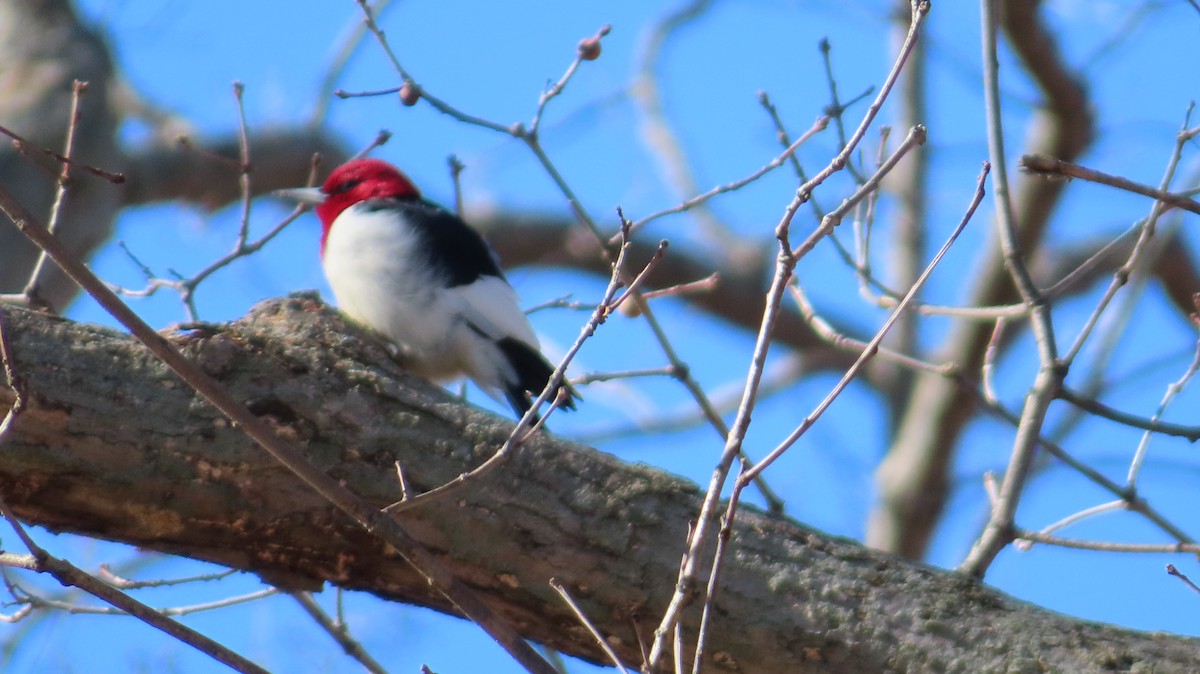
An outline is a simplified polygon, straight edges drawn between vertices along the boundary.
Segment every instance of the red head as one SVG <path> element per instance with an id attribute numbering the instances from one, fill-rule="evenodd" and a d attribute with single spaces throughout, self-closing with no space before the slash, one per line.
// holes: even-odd
<path id="1" fill-rule="evenodd" d="M 314 209 L 324 225 L 323 240 L 335 219 L 348 207 L 361 201 L 376 198 L 411 198 L 419 196 L 419 192 L 407 177 L 392 165 L 382 160 L 369 158 L 353 160 L 342 165 L 332 172 L 320 189 L 325 198 Z"/>
<path id="2" fill-rule="evenodd" d="M 356 159 L 337 167 L 330 175 L 321 188 L 286 189 L 275 192 L 277 196 L 313 205 L 322 223 L 321 251 L 324 252 L 325 243 L 334 220 L 347 208 L 361 201 L 377 198 L 419 198 L 419 192 L 405 175 L 388 163 L 377 159 Z"/>

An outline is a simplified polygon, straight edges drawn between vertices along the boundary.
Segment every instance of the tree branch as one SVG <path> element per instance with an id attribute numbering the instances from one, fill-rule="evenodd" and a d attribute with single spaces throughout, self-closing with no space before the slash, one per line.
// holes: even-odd
<path id="1" fill-rule="evenodd" d="M 922 558 L 949 496 L 951 458 L 965 427 L 978 411 L 972 398 L 960 395 L 958 386 L 941 377 L 919 376 L 889 451 L 875 475 L 881 492 L 880 504 L 871 513 L 867 535 L 867 544 L 913 558 Z M 1028 131 L 1027 153 L 1047 154 L 1071 162 L 1090 144 L 1095 130 L 1091 104 L 1081 79 L 1067 68 L 1054 35 L 1039 12 L 1042 0 L 1011 0 L 1001 3 L 1000 17 L 1003 34 L 1044 99 Z M 1067 183 L 1027 179 L 1016 182 L 1012 201 L 1019 232 L 1017 246 L 1023 252 L 1036 251 Z M 980 372 L 993 327 L 984 321 L 961 321 L 947 335 L 940 350 L 926 359 L 956 363 L 968 377 Z M 1004 306 L 1018 301 L 1018 295 L 1006 271 L 998 240 L 994 236 L 983 260 L 976 266 L 967 304 L 971 306 Z"/>
<path id="2" fill-rule="evenodd" d="M 15 308 L 4 310 L 17 367 L 27 380 L 30 404 L 0 456 L 0 488 L 19 517 L 55 531 L 73 531 L 249 570 L 287 589 L 317 589 L 324 581 L 450 612 L 447 602 L 419 574 L 258 449 L 128 335 Z M 807 672 L 988 670 L 1027 660 L 1056 671 L 1093 671 L 1117 660 L 1184 670 L 1200 656 L 1200 641 L 1079 622 L 1022 604 L 948 572 L 935 571 L 748 510 L 738 520 L 706 650 L 714 671 L 783 671 L 803 663 Z M 608 456 L 543 435 L 512 457 L 504 468 L 446 498 L 402 514 L 403 525 L 523 634 L 557 649 L 599 661 L 600 649 L 547 583 L 558 577 L 624 662 L 636 666 L 641 658 L 632 624 L 640 624 L 646 637 L 673 589 L 684 533 L 702 498 L 695 486 L 650 468 L 625 465 Z M 313 462 L 375 504 L 386 505 L 399 497 L 392 464 L 400 460 L 411 489 L 434 488 L 487 458 L 507 435 L 509 424 L 460 403 L 438 389 L 398 371 L 377 347 L 354 338 L 336 315 L 305 295 L 267 302 L 218 333 L 170 334 L 170 339 L 276 429 L 304 445 Z"/>

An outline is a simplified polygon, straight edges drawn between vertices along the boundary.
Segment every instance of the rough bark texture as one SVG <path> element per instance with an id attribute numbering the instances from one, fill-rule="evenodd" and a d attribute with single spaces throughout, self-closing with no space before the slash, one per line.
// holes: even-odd
<path id="1" fill-rule="evenodd" d="M 274 584 L 315 589 L 326 581 L 392 599 L 451 610 L 412 569 L 278 466 L 127 335 L 15 308 L 2 310 L 32 405 L 17 422 L 13 439 L 0 450 L 0 489 L 22 518 L 56 531 L 72 531 L 216 562 L 257 573 Z M 1069 619 L 1014 600 L 955 575 L 884 555 L 787 521 L 743 509 L 723 578 L 705 671 L 775 672 L 986 671 L 1188 671 L 1200 656 L 1200 640 L 1148 634 Z M 569 653 L 598 660 L 599 651 L 546 584 L 554 576 L 565 582 L 626 662 L 639 662 L 636 627 L 645 640 L 673 585 L 687 525 L 702 497 L 694 485 L 648 467 L 628 465 L 594 450 L 542 435 L 488 476 L 400 517 L 406 528 L 526 636 Z M 380 506 L 399 498 L 392 462 L 401 461 L 412 489 L 427 490 L 478 464 L 500 445 L 510 425 L 397 370 L 377 347 L 358 336 L 310 295 L 261 304 L 244 319 L 211 333 L 173 334 L 172 339 L 281 432 L 306 445 L 313 461 Z"/>

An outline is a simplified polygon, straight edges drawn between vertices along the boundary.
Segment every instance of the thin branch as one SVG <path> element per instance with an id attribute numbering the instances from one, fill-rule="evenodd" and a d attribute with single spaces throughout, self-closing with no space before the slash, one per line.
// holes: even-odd
<path id="1" fill-rule="evenodd" d="M 773 450 L 762 460 L 738 479 L 739 485 L 763 471 L 789 448 L 814 424 L 848 385 L 856 378 L 868 361 L 878 353 L 882 342 L 891 328 L 905 312 L 908 304 L 921 290 L 934 270 L 972 219 L 985 194 L 984 186 L 991 167 L 985 162 L 978 179 L 974 195 L 963 217 L 934 257 L 926 266 L 899 304 L 893 311 L 852 365 L 848 368 L 839 381 L 809 415 Z"/>
<path id="2" fill-rule="evenodd" d="M 1020 160 L 1020 167 L 1028 173 L 1049 176 L 1064 176 L 1082 179 L 1148 197 L 1171 206 L 1183 209 L 1200 215 L 1200 203 L 1193 199 L 1132 181 L 1122 177 L 1108 174 L 1073 163 L 1042 155 L 1023 155 Z"/>
<path id="3" fill-rule="evenodd" d="M 330 59 L 317 89 L 316 103 L 308 124 L 315 127 L 323 123 L 328 113 L 330 101 L 335 92 L 337 80 L 341 77 L 351 59 L 362 44 L 367 32 L 365 21 L 356 20 L 347 28 L 343 30 L 343 34 L 339 39 L 340 46 L 334 56 Z M 378 0 L 373 9 L 375 16 L 379 16 L 386 11 L 391 4 L 391 0 Z"/>
<path id="4" fill-rule="evenodd" d="M 1200 545 L 1179 543 L 1169 544 L 1145 544 L 1093 541 L 1053 536 L 1031 531 L 1017 530 L 1015 534 L 1016 538 L 1031 541 L 1036 543 L 1076 549 L 1110 552 L 1141 553 L 1159 554 L 1168 553 L 1177 553 L 1200 554 Z"/>
<path id="5" fill-rule="evenodd" d="M 27 140 L 18 134 L 0 124 L 0 133 L 12 139 L 20 150 L 33 149 L 53 158 L 58 162 L 74 166 L 81 170 L 104 179 L 114 184 L 121 184 L 125 182 L 126 178 L 124 174 L 119 172 L 111 172 L 92 166 L 78 162 L 47 148 L 41 147 Z"/>
<path id="6" fill-rule="evenodd" d="M 760 473 L 792 446 L 822 415 L 856 377 L 868 361 L 879 351 L 880 345 L 892 327 L 905 314 L 908 304 L 920 291 L 930 276 L 970 221 L 984 197 L 984 187 L 990 167 L 985 163 L 977 181 L 976 191 L 961 221 L 937 253 L 917 278 L 902 300 L 855 361 L 829 393 L 792 433 L 760 462 L 737 477 L 722 524 L 706 593 L 692 674 L 699 674 L 703 658 L 705 639 L 711 626 L 713 604 L 718 588 L 720 576 L 742 491 Z"/>
<path id="7" fill-rule="evenodd" d="M 617 668 L 624 674 L 628 674 L 628 670 L 624 667 L 616 653 L 612 649 L 604 638 L 582 610 L 573 599 L 563 584 L 557 578 L 551 578 L 549 584 L 559 595 L 575 615 L 581 624 L 585 627 L 608 657 L 613 664 Z"/>
<path id="8" fill-rule="evenodd" d="M 332 619 L 322 608 L 309 592 L 291 592 L 290 595 L 315 622 L 338 643 L 346 654 L 358 662 L 369 672 L 373 674 L 387 674 L 387 670 L 382 665 L 372 658 L 358 641 L 351 637 L 344 622 Z"/>
<path id="9" fill-rule="evenodd" d="M 960 569 L 980 579 L 1000 550 L 1011 541 L 1015 514 L 1033 458 L 1046 414 L 1065 373 L 1058 366 L 1058 354 L 1049 306 L 1035 284 L 1021 256 L 1019 226 L 1015 218 L 1008 182 L 1001 110 L 997 42 L 999 3 L 994 0 L 980 0 L 985 104 L 987 119 L 989 153 L 994 169 L 993 176 L 994 198 L 998 232 L 1006 268 L 1024 303 L 1030 307 L 1031 326 L 1038 349 L 1039 369 L 1025 403 L 1017 430 L 1009 463 L 987 526 Z"/>
<path id="10" fill-rule="evenodd" d="M 69 120 L 66 132 L 63 156 L 69 160 L 72 156 L 76 132 L 81 118 L 80 99 L 87 90 L 87 83 L 75 80 L 73 85 Z M 57 230 L 62 210 L 71 182 L 70 170 L 71 166 L 70 161 L 64 161 L 61 166 L 55 195 L 47 221 L 47 230 L 53 233 Z M 33 304 L 41 304 L 39 293 L 40 285 L 47 262 L 47 257 L 44 251 L 40 251 L 24 291 L 25 296 L 29 298 Z"/>
<path id="11" fill-rule="evenodd" d="M 794 142 L 787 146 L 783 152 L 751 174 L 741 179 L 714 187 L 708 191 L 690 198 L 675 206 L 655 212 L 636 221 L 633 225 L 633 231 L 638 230 L 653 221 L 665 216 L 684 212 L 706 202 L 714 197 L 732 192 L 756 181 L 763 176 L 781 166 L 787 161 L 793 159 L 797 150 L 809 139 L 827 128 L 829 117 L 823 116 L 817 119 L 811 127 Z"/>
<path id="12" fill-rule="evenodd" d="M 1200 341 L 1198 341 L 1191 363 L 1180 378 L 1168 385 L 1167 389 L 1151 421 L 1158 422 L 1167 407 L 1192 379 L 1200 369 Z M 1131 463 L 1127 478 L 1127 485 L 1132 489 L 1136 483 L 1142 463 L 1146 455 L 1151 437 L 1151 431 L 1148 430 L 1143 434 Z"/>
<path id="13" fill-rule="evenodd" d="M 391 47 L 386 35 L 376 22 L 375 13 L 366 0 L 357 0 L 363 14 L 366 27 L 376 38 L 392 66 L 401 77 L 405 84 L 413 89 L 416 95 L 430 104 L 438 111 L 462 122 L 510 135 L 517 136 L 525 131 L 520 125 L 506 126 L 462 112 L 431 94 L 419 85 L 403 67 Z M 359 94 L 349 94 L 339 91 L 334 93 L 342 98 L 357 95 L 376 95 L 400 92 L 401 86 L 379 92 L 370 92 Z"/>
<path id="14" fill-rule="evenodd" d="M 1193 442 L 1200 439 L 1200 426 L 1192 426 L 1159 421 L 1156 416 L 1149 419 L 1119 411 L 1095 400 L 1078 394 L 1068 387 L 1064 386 L 1057 391 L 1058 397 L 1084 410 L 1096 415 L 1127 426 L 1166 435 L 1185 438 Z"/>
<path id="15" fill-rule="evenodd" d="M 236 246 L 240 247 L 244 245 L 248 237 L 252 196 L 252 190 L 250 176 L 252 170 L 248 126 L 245 113 L 244 98 L 244 83 L 235 80 L 232 87 L 236 103 L 238 122 L 238 129 L 240 161 L 239 172 L 239 185 L 242 197 L 242 212 L 240 220 Z"/>
<path id="16" fill-rule="evenodd" d="M 1115 271 L 1110 283 L 1097 305 L 1084 324 L 1071 347 L 1063 358 L 1063 367 L 1069 367 L 1082 348 L 1103 313 L 1110 304 L 1118 291 L 1127 283 L 1130 276 L 1142 258 L 1156 230 L 1158 219 L 1167 208 L 1164 201 L 1155 201 L 1148 216 L 1140 228 L 1138 239 L 1131 250 L 1125 263 Z M 1173 179 L 1185 145 L 1188 138 L 1187 127 L 1194 105 L 1189 105 L 1182 127 L 1177 136 L 1171 156 L 1167 164 L 1161 184 L 1163 192 L 1169 187 Z"/>
<path id="17" fill-rule="evenodd" d="M 587 373 L 572 379 L 571 383 L 577 385 L 584 385 L 599 382 L 604 382 L 625 379 L 661 376 L 674 377 L 673 368 L 667 367 L 611 372 Z"/>
<path id="18" fill-rule="evenodd" d="M 759 91 L 759 101 L 770 117 L 776 129 L 777 136 L 782 147 L 786 148 L 792 145 L 790 137 L 776 106 L 765 91 Z M 793 153 L 789 158 L 794 172 L 801 183 L 806 183 L 809 179 L 797 156 Z M 824 217 L 825 212 L 819 204 L 818 198 L 814 195 L 808 200 L 814 212 L 815 217 L 818 221 Z"/>
<path id="19" fill-rule="evenodd" d="M 819 227 L 800 248 L 794 251 L 788 239 L 790 224 L 796 212 L 817 186 L 842 168 L 878 113 L 891 90 L 919 34 L 921 25 L 930 8 L 929 2 L 923 1 L 913 5 L 910 30 L 878 95 L 869 107 L 850 141 L 824 169 L 797 190 L 775 231 L 781 250 L 777 254 L 776 268 L 768 294 L 747 377 L 741 404 L 726 440 L 725 447 L 711 478 L 696 524 L 696 529 L 683 556 L 674 593 L 655 632 L 648 663 L 650 670 L 659 667 L 667 651 L 667 639 L 675 632 L 683 610 L 692 600 L 692 593 L 699 569 L 699 554 L 706 543 L 722 490 L 735 457 L 742 455 L 742 443 L 749 425 L 783 292 L 791 278 L 797 259 L 809 250 L 832 229 L 834 220 L 826 216 Z"/>
<path id="20" fill-rule="evenodd" d="M 175 579 L 160 579 L 145 581 L 135 581 L 116 575 L 108 564 L 101 564 L 99 568 L 99 574 L 102 579 L 114 587 L 124 590 L 167 587 L 210 581 L 221 580 L 237 573 L 237 569 L 229 569 L 219 572 Z"/>
<path id="21" fill-rule="evenodd" d="M 800 283 L 793 283 L 789 288 L 801 314 L 817 334 L 824 340 L 838 349 L 849 352 L 860 353 L 870 347 L 868 342 L 852 338 L 834 329 L 832 325 L 818 314 L 808 298 Z M 921 360 L 881 345 L 878 349 L 878 356 L 913 370 L 928 372 L 942 376 L 950 375 L 958 369 L 954 364 L 944 364 L 940 365 Z"/>
<path id="22" fill-rule="evenodd" d="M 831 54 L 832 48 L 828 38 L 822 38 L 818 45 L 824 65 L 825 76 L 830 96 L 830 103 L 826 108 L 826 114 L 834 119 L 839 142 L 843 147 L 848 145 L 843 115 L 850 105 L 871 94 L 871 88 L 844 106 L 839 100 L 836 77 L 834 73 Z M 861 183 L 866 179 L 853 163 L 849 161 L 847 169 L 857 183 Z"/>
<path id="23" fill-rule="evenodd" d="M 536 110 L 530 123 L 527 133 L 533 137 L 537 136 L 545 109 L 550 101 L 561 94 L 584 60 L 593 60 L 599 56 L 600 42 L 602 38 L 608 35 L 611 30 L 611 25 L 603 25 L 594 36 L 581 41 L 575 58 L 569 65 L 563 76 L 556 82 L 548 87 L 539 98 Z"/>
<path id="24" fill-rule="evenodd" d="M 1189 587 L 1198 593 L 1200 593 L 1200 586 L 1198 586 L 1188 578 L 1188 576 L 1178 571 L 1178 569 L 1172 564 L 1166 564 L 1166 572 L 1170 575 L 1177 577 Z M 1193 0 L 1193 4 L 1195 4 L 1194 0 Z"/>
<path id="25" fill-rule="evenodd" d="M 197 604 L 174 607 L 165 607 L 153 609 L 162 615 L 170 617 L 182 616 L 222 609 L 263 599 L 278 594 L 279 590 L 275 588 L 267 588 L 258 591 Z M 125 615 L 128 613 L 121 608 L 88 606 L 64 601 L 43 598 L 27 593 L 23 600 L 38 608 L 48 608 L 72 614 L 97 615 Z"/>
<path id="26" fill-rule="evenodd" d="M 648 300 L 664 297 L 680 296 L 708 292 L 715 288 L 719 281 L 719 273 L 715 272 L 710 275 L 702 279 L 686 283 L 682 283 L 672 286 L 655 290 L 646 291 L 642 293 L 643 297 Z"/>
<path id="27" fill-rule="evenodd" d="M 1095 516 L 1119 510 L 1125 510 L 1127 505 L 1124 500 L 1117 500 L 1093 506 L 1067 516 L 1042 528 L 1039 533 L 1043 535 L 1053 535 L 1054 532 Z M 1032 545 L 1033 541 L 1026 539 L 1021 551 L 1027 551 Z"/>

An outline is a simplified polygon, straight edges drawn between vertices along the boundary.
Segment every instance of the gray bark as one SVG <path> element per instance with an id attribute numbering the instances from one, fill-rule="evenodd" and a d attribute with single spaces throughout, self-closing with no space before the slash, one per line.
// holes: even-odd
<path id="1" fill-rule="evenodd" d="M 4 320 L 31 403 L 0 455 L 0 489 L 22 519 L 54 530 L 75 532 L 242 568 L 283 587 L 316 589 L 326 583 L 453 612 L 416 572 L 281 468 L 126 334 L 15 308 L 4 308 Z M 734 532 L 709 642 L 706 671 L 776 672 L 977 671 L 1188 671 L 1200 655 L 1200 640 L 1144 633 L 1071 619 L 1017 601 L 956 575 L 879 553 L 791 522 L 743 509 Z M 627 663 L 639 662 L 638 634 L 647 641 L 673 586 L 688 522 L 698 510 L 701 494 L 694 485 L 649 467 L 624 464 L 608 455 L 543 434 L 490 474 L 438 500 L 399 515 L 404 526 L 524 635 L 568 653 L 599 660 L 599 650 L 546 584 L 552 576 L 563 581 Z M 440 485 L 484 460 L 501 444 L 510 426 L 397 369 L 377 346 L 364 339 L 309 295 L 262 303 L 243 319 L 210 332 L 175 333 L 170 338 L 280 431 L 308 448 L 311 460 L 381 507 L 400 498 L 392 462 L 401 461 L 411 488 L 420 491 Z M 699 611 L 693 607 L 685 624 L 694 629 Z"/>

